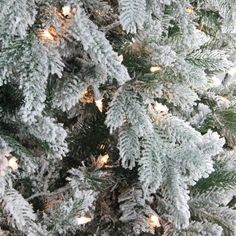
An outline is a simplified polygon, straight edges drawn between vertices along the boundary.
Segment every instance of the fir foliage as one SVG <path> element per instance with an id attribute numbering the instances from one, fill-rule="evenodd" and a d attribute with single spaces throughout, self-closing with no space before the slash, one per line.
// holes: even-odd
<path id="1" fill-rule="evenodd" d="M 127 33 L 136 33 L 137 31 L 137 29 L 141 29 L 143 26 L 146 16 L 146 1 L 144 0 L 133 0 L 129 1 L 125 0 L 119 0 L 120 16 L 119 14 L 121 25 L 122 23 L 123 29 L 127 31 Z"/>
<path id="2" fill-rule="evenodd" d="M 36 14 L 36 5 L 34 0 L 27 1 L 27 0 L 16 1 L 12 0 L 11 1 L 3 0 L 0 4 L 1 9 L 0 16 L 0 25 L 1 37 L 13 36 L 17 36 L 24 37 L 26 34 L 28 27 L 32 25 L 34 22 Z"/>
<path id="3" fill-rule="evenodd" d="M 127 235 L 134 236 L 143 234 L 188 236 L 193 235 L 231 236 L 236 235 L 235 191 L 236 187 L 236 137 L 235 84 L 236 42 L 235 38 L 236 4 L 234 0 L 120 0 L 116 1 L 80 0 L 8 0 L 1 0 L 0 5 L 0 194 L 0 234 L 37 236 L 42 235 Z"/>

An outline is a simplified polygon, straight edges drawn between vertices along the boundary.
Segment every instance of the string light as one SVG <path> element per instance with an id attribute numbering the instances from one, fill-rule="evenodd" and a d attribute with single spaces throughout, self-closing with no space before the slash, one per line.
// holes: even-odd
<path id="1" fill-rule="evenodd" d="M 16 157 L 10 156 L 9 157 L 9 152 L 1 152 L 0 155 L 0 176 L 4 176 L 10 171 L 9 167 L 12 169 L 10 170 L 16 171 L 18 168 L 17 160 Z"/>
<path id="2" fill-rule="evenodd" d="M 148 222 L 149 226 L 153 228 L 157 227 L 157 228 L 161 226 L 159 220 L 158 216 L 157 215 L 153 215 L 149 217 Z"/>
<path id="3" fill-rule="evenodd" d="M 103 156 L 99 156 L 98 161 L 100 163 L 103 165 L 107 163 L 109 158 L 109 155 L 107 154 Z"/>
<path id="4" fill-rule="evenodd" d="M 103 104 L 102 100 L 104 99 L 100 98 L 102 99 L 99 99 L 95 101 L 96 105 L 100 112 L 104 111 L 103 110 Z"/>
<path id="5" fill-rule="evenodd" d="M 150 67 L 150 72 L 154 73 L 160 71 L 161 69 L 161 67 L 157 66 L 154 66 Z"/>
<path id="6" fill-rule="evenodd" d="M 96 16 L 100 16 L 101 15 L 101 11 L 100 10 L 96 10 L 95 13 Z"/>
<path id="7" fill-rule="evenodd" d="M 168 108 L 166 106 L 156 102 L 155 104 L 150 104 L 148 107 L 149 112 L 153 120 L 157 123 L 161 120 L 166 116 L 168 116 Z"/>
<path id="8" fill-rule="evenodd" d="M 94 102 L 94 98 L 91 93 L 91 91 L 90 91 L 87 89 L 85 90 L 81 93 L 80 102 L 85 103 L 83 104 L 89 103 L 93 103 Z"/>
<path id="9" fill-rule="evenodd" d="M 168 113 L 168 107 L 160 103 L 156 102 L 155 102 L 154 106 L 154 110 L 159 113 Z"/>
<path id="10" fill-rule="evenodd" d="M 15 171 L 18 169 L 17 159 L 15 157 L 11 157 L 9 161 L 8 162 L 8 166 L 11 167 L 12 170 Z"/>
<path id="11" fill-rule="evenodd" d="M 62 15 L 66 17 L 72 16 L 71 15 L 71 6 L 67 5 L 68 6 L 63 6 L 62 9 Z"/>
<path id="12" fill-rule="evenodd" d="M 43 30 L 40 34 L 41 38 L 45 40 L 48 40 L 53 41 L 54 39 L 54 38 L 50 32 L 46 29 L 47 30 Z"/>
<path id="13" fill-rule="evenodd" d="M 187 7 L 186 9 L 186 13 L 191 14 L 193 14 L 194 10 L 193 11 L 193 7 Z"/>
<path id="14" fill-rule="evenodd" d="M 92 218 L 88 217 L 85 217 L 84 216 L 76 218 L 76 221 L 78 225 L 81 225 L 86 224 L 92 221 Z"/>
<path id="15" fill-rule="evenodd" d="M 104 155 L 103 156 L 101 155 L 99 156 L 96 162 L 96 169 L 100 169 L 101 168 L 108 162 L 109 156 L 108 154 Z"/>
<path id="16" fill-rule="evenodd" d="M 122 54 L 118 56 L 118 60 L 121 64 L 123 61 L 123 55 Z"/>

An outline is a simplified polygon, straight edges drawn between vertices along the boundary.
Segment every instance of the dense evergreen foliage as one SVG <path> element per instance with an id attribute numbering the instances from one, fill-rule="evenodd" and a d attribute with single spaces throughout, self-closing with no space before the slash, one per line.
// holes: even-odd
<path id="1" fill-rule="evenodd" d="M 236 82 L 235 78 L 236 54 L 236 1 L 230 0 L 0 0 L 0 210 L 0 235 L 22 236 L 93 235 L 104 236 L 167 235 L 188 236 L 193 235 L 236 236 Z"/>

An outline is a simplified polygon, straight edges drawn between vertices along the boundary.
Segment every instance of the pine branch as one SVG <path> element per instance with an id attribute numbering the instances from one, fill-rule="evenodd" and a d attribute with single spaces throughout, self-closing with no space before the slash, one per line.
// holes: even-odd
<path id="1" fill-rule="evenodd" d="M 5 38 L 4 34 L 7 34 L 8 38 L 10 36 L 18 36 L 23 37 L 26 35 L 28 27 L 32 25 L 34 23 L 36 14 L 36 6 L 34 1 L 32 0 L 26 0 L 14 1 L 2 0 L 0 3 L 0 34 L 0 38 Z"/>
<path id="2" fill-rule="evenodd" d="M 138 136 L 137 132 L 132 126 L 128 124 L 124 124 L 120 129 L 119 134 L 119 142 L 118 146 L 120 153 L 120 155 L 121 163 L 124 168 L 128 168 L 130 169 L 134 168 L 136 164 L 135 162 L 139 159 L 140 153 L 140 145 Z"/>
<path id="3" fill-rule="evenodd" d="M 119 62 L 118 56 L 116 52 L 112 48 L 109 42 L 105 37 L 104 33 L 98 30 L 98 28 L 93 22 L 89 20 L 84 11 L 81 7 L 77 6 L 78 7 L 77 12 L 75 16 L 73 25 L 72 25 L 70 30 L 71 34 L 75 37 L 75 39 L 81 42 L 84 48 L 90 55 L 93 58 L 99 63 L 104 64 L 107 68 L 107 72 L 111 77 L 116 78 L 119 83 L 122 84 L 130 79 L 129 75 L 126 68 Z"/>
<path id="4" fill-rule="evenodd" d="M 15 228 L 16 228 L 21 231 L 27 233 L 27 235 L 34 235 L 36 234 L 41 236 L 45 236 L 48 234 L 41 227 L 40 225 L 36 225 L 35 221 L 36 221 L 37 218 L 30 204 L 14 189 L 7 189 L 2 199 L 2 203 L 4 211 L 7 215 L 8 222 Z"/>
<path id="5" fill-rule="evenodd" d="M 144 0 L 119 0 L 120 16 L 119 14 L 120 21 L 122 25 L 124 30 L 128 32 L 126 33 L 136 33 L 138 29 L 142 29 L 143 27 L 144 22 L 146 18 L 146 1 Z"/>

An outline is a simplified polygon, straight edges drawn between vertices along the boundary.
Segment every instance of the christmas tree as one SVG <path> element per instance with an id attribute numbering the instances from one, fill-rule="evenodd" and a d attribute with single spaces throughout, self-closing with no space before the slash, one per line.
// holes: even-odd
<path id="1" fill-rule="evenodd" d="M 232 0 L 35 0 L 0 0 L 0 177 L 0 235 L 19 236 L 62 236 L 85 235 L 108 236 L 165 235 L 190 236 L 194 235 L 231 236 L 236 235 L 236 84 L 235 76 L 236 56 L 236 2 Z"/>

